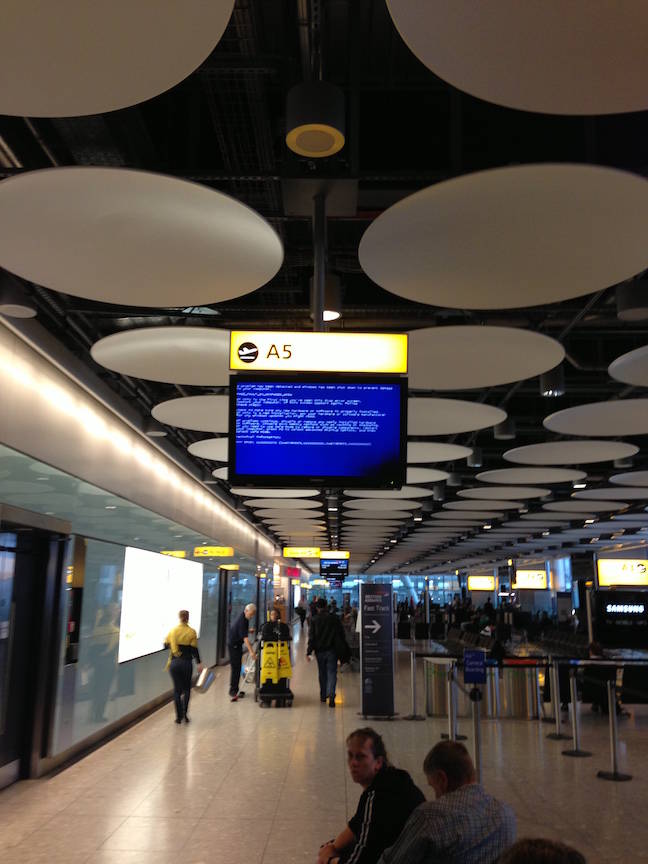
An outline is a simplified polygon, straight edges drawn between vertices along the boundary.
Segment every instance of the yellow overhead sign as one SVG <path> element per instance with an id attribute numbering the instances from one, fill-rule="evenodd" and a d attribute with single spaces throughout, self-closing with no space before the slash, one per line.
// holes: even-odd
<path id="1" fill-rule="evenodd" d="M 281 332 L 273 331 L 232 331 L 230 335 L 230 369 L 240 371 L 333 372 L 406 374 L 408 369 L 408 334 L 364 333 Z"/>
<path id="2" fill-rule="evenodd" d="M 634 559 L 599 559 L 597 563 L 599 587 L 624 586 L 648 586 L 648 560 Z"/>
<path id="3" fill-rule="evenodd" d="M 160 554 L 178 558 L 185 558 L 187 554 L 185 550 L 162 550 Z"/>
<path id="4" fill-rule="evenodd" d="M 241 568 L 239 564 L 222 564 L 224 565 L 220 565 L 220 569 L 235 571 L 237 571 Z"/>
<path id="5" fill-rule="evenodd" d="M 529 589 L 542 590 L 547 588 L 547 575 L 546 570 L 523 570 L 521 569 L 516 571 L 515 580 L 512 586 L 513 589 Z"/>
<path id="6" fill-rule="evenodd" d="M 288 558 L 320 558 L 320 547 L 284 547 L 283 552 L 283 557 Z"/>
<path id="7" fill-rule="evenodd" d="M 320 551 L 320 559 L 350 559 L 350 551 L 338 550 L 336 551 Z"/>
<path id="8" fill-rule="evenodd" d="M 233 547 L 225 546 L 200 546 L 194 548 L 193 555 L 195 557 L 230 557 L 234 555 L 234 551 Z"/>
<path id="9" fill-rule="evenodd" d="M 468 576 L 468 591 L 491 591 L 495 590 L 495 576 Z"/>

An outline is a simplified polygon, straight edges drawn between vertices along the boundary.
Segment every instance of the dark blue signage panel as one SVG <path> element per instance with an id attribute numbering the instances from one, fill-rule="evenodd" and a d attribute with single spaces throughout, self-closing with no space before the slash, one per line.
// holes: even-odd
<path id="1" fill-rule="evenodd" d="M 392 586 L 384 584 L 360 584 L 361 621 L 361 715 L 366 716 L 394 716 L 393 626 L 392 621 Z"/>
<path id="2" fill-rule="evenodd" d="M 486 656 L 485 652 L 481 650 L 471 649 L 464 650 L 464 684 L 486 684 L 486 668 L 485 664 Z"/>

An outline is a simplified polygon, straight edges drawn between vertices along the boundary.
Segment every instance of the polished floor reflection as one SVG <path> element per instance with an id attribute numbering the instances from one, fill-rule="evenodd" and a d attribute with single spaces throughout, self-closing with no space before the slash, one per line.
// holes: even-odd
<path id="1" fill-rule="evenodd" d="M 261 710 L 251 697 L 232 704 L 227 697 L 227 669 L 222 669 L 209 694 L 193 697 L 190 726 L 173 724 L 173 706 L 166 707 L 73 766 L 49 779 L 19 783 L 0 793 L 0 862 L 27 864 L 211 864 L 270 864 L 314 861 L 318 845 L 338 832 L 356 805 L 360 790 L 347 778 L 343 742 L 350 730 L 365 723 L 359 715 L 359 675 L 340 675 L 336 709 L 319 703 L 316 665 L 303 662 L 304 642 L 295 642 L 294 708 Z M 593 752 L 592 759 L 570 759 L 560 754 L 569 743 L 546 740 L 550 727 L 535 721 L 483 721 L 484 782 L 490 792 L 510 802 L 516 811 L 520 835 L 542 835 L 564 840 L 580 849 L 591 864 L 616 861 L 648 862 L 648 820 L 644 817 L 648 791 L 648 706 L 639 706 L 620 722 L 620 769 L 634 774 L 632 782 L 617 784 L 596 779 L 596 770 L 609 767 L 607 721 L 584 709 L 581 746 Z M 422 758 L 446 728 L 444 720 L 428 718 L 425 722 L 374 722 L 385 737 L 393 762 L 409 770 L 423 789 Z M 409 657 L 403 652 L 398 663 L 397 710 L 409 713 Z"/>

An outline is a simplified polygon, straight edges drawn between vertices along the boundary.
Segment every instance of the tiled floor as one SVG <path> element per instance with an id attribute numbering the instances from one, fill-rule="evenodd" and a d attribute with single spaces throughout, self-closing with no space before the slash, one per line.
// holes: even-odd
<path id="1" fill-rule="evenodd" d="M 251 697 L 232 705 L 227 698 L 227 670 L 223 668 L 209 694 L 193 697 L 190 726 L 174 725 L 172 706 L 166 707 L 78 763 L 48 780 L 22 782 L 0 793 L 0 864 L 200 864 L 270 864 L 314 861 L 318 845 L 336 834 L 355 807 L 360 791 L 346 776 L 343 740 L 352 729 L 365 723 L 359 716 L 359 675 L 340 675 L 336 710 L 319 703 L 316 665 L 303 662 L 303 641 L 295 642 L 294 708 L 261 710 Z M 634 774 L 632 782 L 617 784 L 596 779 L 596 770 L 608 767 L 608 738 L 606 721 L 584 710 L 581 746 L 594 752 L 592 759 L 570 759 L 560 754 L 569 743 L 546 740 L 550 727 L 533 721 L 483 721 L 484 783 L 490 792 L 511 802 L 517 814 L 520 835 L 543 835 L 562 839 L 578 847 L 592 864 L 616 861 L 648 862 L 648 709 L 638 707 L 631 718 L 620 720 L 620 768 Z M 443 720 L 429 718 L 424 722 L 374 722 L 385 738 L 394 763 L 409 770 L 427 794 L 421 767 L 424 755 L 447 726 Z M 406 655 L 400 656 L 396 707 L 402 714 L 409 713 L 409 668 Z"/>

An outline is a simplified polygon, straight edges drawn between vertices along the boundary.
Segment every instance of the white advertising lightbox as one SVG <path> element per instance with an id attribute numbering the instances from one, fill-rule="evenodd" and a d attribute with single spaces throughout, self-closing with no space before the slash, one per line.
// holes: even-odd
<path id="1" fill-rule="evenodd" d="M 178 622 L 178 612 L 182 609 L 189 610 L 189 624 L 200 634 L 202 603 L 203 564 L 131 547 L 126 547 L 125 554 L 118 662 L 122 663 L 161 650 L 166 635 Z"/>

